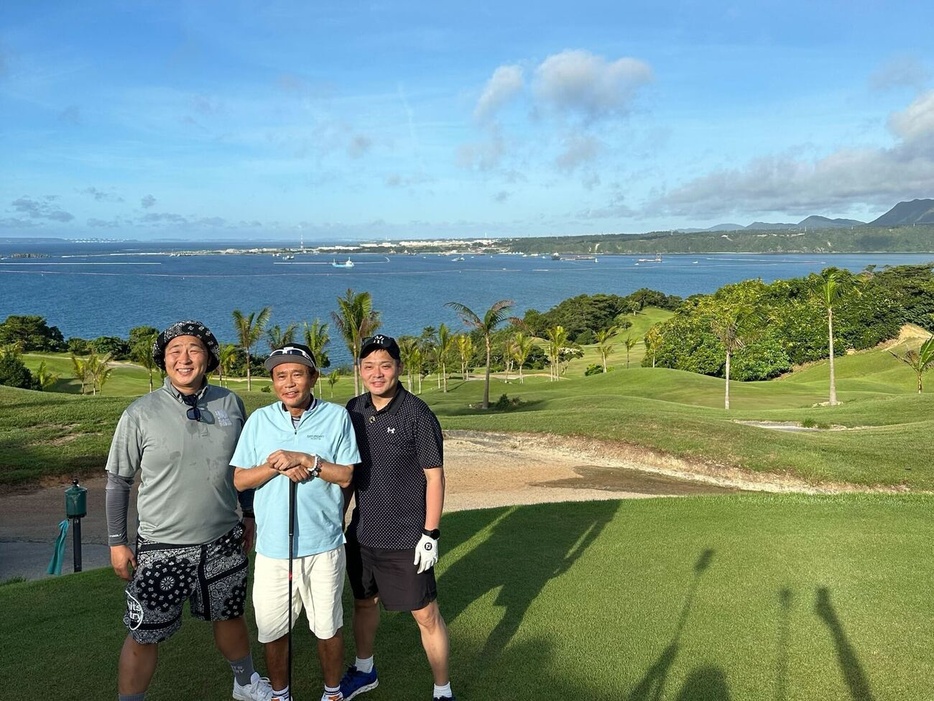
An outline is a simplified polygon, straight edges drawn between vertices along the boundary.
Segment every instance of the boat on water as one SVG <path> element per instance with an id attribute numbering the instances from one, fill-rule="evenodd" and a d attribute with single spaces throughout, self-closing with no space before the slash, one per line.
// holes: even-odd
<path id="1" fill-rule="evenodd" d="M 340 263 L 335 260 L 332 261 L 332 267 L 341 268 L 354 268 L 354 263 L 349 257 L 346 261 Z"/>
<path id="2" fill-rule="evenodd" d="M 661 254 L 656 254 L 655 258 L 639 258 L 637 262 L 642 263 L 650 262 L 659 263 L 663 262 Z"/>

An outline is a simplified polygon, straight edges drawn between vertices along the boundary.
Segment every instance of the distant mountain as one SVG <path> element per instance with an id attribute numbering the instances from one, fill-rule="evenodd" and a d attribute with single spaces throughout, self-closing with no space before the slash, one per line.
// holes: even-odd
<path id="1" fill-rule="evenodd" d="M 875 220 L 870 222 L 870 226 L 885 227 L 910 226 L 917 224 L 934 224 L 934 199 L 917 199 L 909 202 L 900 202 L 887 212 Z"/>
<path id="2" fill-rule="evenodd" d="M 721 231 L 735 231 L 744 229 L 745 227 L 741 225 L 729 223 L 725 223 L 710 227 L 706 229 L 695 229 L 692 231 L 710 231 L 714 232 Z"/>
<path id="3" fill-rule="evenodd" d="M 692 233 L 701 231 L 714 232 L 741 231 L 803 231 L 809 229 L 820 229 L 849 228 L 866 225 L 865 223 L 857 220 L 837 218 L 833 219 L 818 215 L 812 215 L 797 223 L 773 223 L 756 221 L 746 226 L 730 223 L 719 224 L 705 229 L 681 229 L 685 233 Z M 934 200 L 930 200 L 932 204 L 934 207 Z"/>
<path id="4" fill-rule="evenodd" d="M 776 223 L 760 222 L 756 221 L 746 227 L 745 230 L 765 230 L 772 231 L 797 229 L 799 225 L 790 223 Z"/>
<path id="5" fill-rule="evenodd" d="M 841 228 L 850 228 L 858 226 L 862 226 L 866 223 L 856 220 L 839 218 L 831 219 L 823 216 L 813 215 L 799 222 L 798 227 L 816 229 Z"/>

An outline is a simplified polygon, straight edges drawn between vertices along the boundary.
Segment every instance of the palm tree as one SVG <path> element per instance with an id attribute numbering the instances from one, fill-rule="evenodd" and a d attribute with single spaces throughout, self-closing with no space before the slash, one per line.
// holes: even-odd
<path id="1" fill-rule="evenodd" d="M 153 329 L 148 334 L 139 338 L 136 342 L 131 351 L 131 357 L 147 369 L 149 377 L 149 389 L 151 393 L 154 389 L 153 374 L 155 364 L 152 355 L 153 345 L 158 335 L 158 331 Z"/>
<path id="2" fill-rule="evenodd" d="M 329 386 L 330 392 L 330 397 L 333 398 L 334 394 L 334 387 L 338 381 L 341 375 L 341 371 L 340 368 L 336 368 L 326 375 L 327 382 Z"/>
<path id="3" fill-rule="evenodd" d="M 624 340 L 624 345 L 626 352 L 626 368 L 629 369 L 630 365 L 630 353 L 639 340 L 631 336 L 627 336 Z"/>
<path id="4" fill-rule="evenodd" d="M 225 382 L 225 377 L 229 377 L 237 360 L 237 346 L 233 344 L 222 344 L 219 349 L 219 361 L 218 368 L 219 382 L 224 386 L 228 386 L 229 382 Z"/>
<path id="5" fill-rule="evenodd" d="M 473 344 L 473 340 L 469 334 L 458 334 L 455 338 L 455 344 L 459 358 L 461 362 L 461 374 L 464 381 L 469 380 L 469 362 L 473 355 L 474 349 Z"/>
<path id="6" fill-rule="evenodd" d="M 442 384 L 436 339 L 436 329 L 432 326 L 427 326 L 422 329 L 421 335 L 417 338 L 418 347 L 421 352 L 421 362 L 426 366 L 427 374 L 434 370 L 436 375 L 437 388 L 441 389 Z"/>
<path id="7" fill-rule="evenodd" d="M 546 330 L 546 335 L 548 342 L 548 352 L 551 376 L 551 381 L 557 381 L 559 377 L 559 365 L 563 351 L 568 344 L 568 334 L 565 328 L 559 324 Z"/>
<path id="8" fill-rule="evenodd" d="M 37 369 L 33 374 L 38 386 L 41 391 L 49 391 L 60 378 L 60 374 L 54 373 L 46 367 L 45 361 L 41 361 Z"/>
<path id="9" fill-rule="evenodd" d="M 317 318 L 309 325 L 307 322 L 303 323 L 303 332 L 302 334 L 304 342 L 312 351 L 317 363 L 320 368 L 326 368 L 330 366 L 330 363 L 326 348 L 330 342 L 330 336 L 328 330 L 328 324 L 322 324 Z"/>
<path id="10" fill-rule="evenodd" d="M 501 300 L 494 303 L 485 313 L 482 319 L 469 308 L 459 302 L 449 302 L 444 305 L 456 310 L 464 324 L 483 333 L 486 355 L 485 381 L 482 408 L 487 410 L 489 406 L 489 398 L 492 346 L 492 335 L 496 328 L 507 318 L 506 314 L 512 307 L 514 303 L 510 300 Z"/>
<path id="11" fill-rule="evenodd" d="M 421 371 L 423 356 L 420 339 L 412 336 L 403 336 L 397 340 L 400 350 L 400 360 L 406 372 L 407 378 L 407 389 L 411 392 L 415 392 L 414 383 L 415 374 L 417 373 L 419 377 L 419 387 L 421 383 Z"/>
<path id="12" fill-rule="evenodd" d="M 750 329 L 757 326 L 754 322 L 757 318 L 752 308 L 745 306 L 722 308 L 714 312 L 710 322 L 711 329 L 720 341 L 725 350 L 725 391 L 724 408 L 730 410 L 730 373 L 732 356 L 746 345 L 746 336 L 751 333 Z"/>
<path id="13" fill-rule="evenodd" d="M 282 348 L 293 343 L 297 328 L 296 324 L 291 323 L 282 330 L 278 324 L 272 327 L 266 331 L 267 339 L 271 351 Z"/>
<path id="14" fill-rule="evenodd" d="M 521 332 L 517 332 L 513 337 L 512 346 L 512 354 L 518 368 L 519 379 L 520 383 L 524 384 L 523 367 L 532 349 L 534 342 L 532 338 Z"/>
<path id="15" fill-rule="evenodd" d="M 267 306 L 257 313 L 252 311 L 247 317 L 238 309 L 234 310 L 232 314 L 236 333 L 241 347 L 246 355 L 247 391 L 251 391 L 251 349 L 257 342 L 262 335 L 271 314 L 271 308 Z"/>
<path id="16" fill-rule="evenodd" d="M 614 335 L 619 331 L 615 325 L 608 328 L 599 330 L 596 334 L 596 339 L 602 362 L 603 373 L 607 373 L 607 357 L 612 352 L 613 344 L 609 342 Z M 628 368 L 628 360 L 627 365 Z"/>
<path id="17" fill-rule="evenodd" d="M 113 368 L 109 365 L 112 358 L 112 353 L 107 353 L 102 356 L 95 354 L 90 355 L 88 360 L 91 370 L 92 392 L 94 394 L 102 393 L 103 386 L 112 374 Z"/>
<path id="18" fill-rule="evenodd" d="M 443 392 L 447 392 L 447 384 L 446 363 L 447 359 L 450 354 L 454 344 L 454 336 L 445 324 L 441 322 L 436 335 L 436 350 L 438 363 L 440 371 L 442 387 Z"/>
<path id="19" fill-rule="evenodd" d="M 372 295 L 368 292 L 354 293 L 352 289 L 348 289 L 343 297 L 337 297 L 339 312 L 331 312 L 332 319 L 343 338 L 352 358 L 354 373 L 354 393 L 359 395 L 359 374 L 357 363 L 363 339 L 373 333 L 381 324 L 379 313 L 373 310 L 372 303 Z"/>
<path id="20" fill-rule="evenodd" d="M 847 293 L 854 289 L 851 278 L 842 276 L 839 270 L 833 269 L 827 269 L 822 275 L 818 276 L 811 293 L 821 302 L 827 313 L 829 357 L 829 404 L 833 406 L 838 404 L 836 392 L 835 377 L 835 363 L 833 321 L 833 311 L 836 304 L 844 298 Z"/>
<path id="21" fill-rule="evenodd" d="M 652 368 L 656 367 L 656 361 L 658 352 L 660 351 L 663 344 L 663 337 L 659 329 L 659 325 L 655 325 L 648 330 L 644 338 L 644 342 L 647 352 L 651 353 L 652 359 Z"/>
<path id="22" fill-rule="evenodd" d="M 920 395 L 923 390 L 923 375 L 929 368 L 934 367 L 934 335 L 922 343 L 918 351 L 911 349 L 902 356 L 890 351 L 893 356 L 904 362 L 908 365 L 915 371 L 917 379 L 917 390 Z"/>
<path id="23" fill-rule="evenodd" d="M 510 375 L 512 371 L 514 363 L 514 336 L 509 336 L 505 341 L 503 354 L 505 370 L 505 382 L 509 383 L 510 379 Z"/>
<path id="24" fill-rule="evenodd" d="M 86 393 L 86 388 L 88 384 L 88 380 L 89 374 L 86 359 L 72 354 L 71 357 L 73 369 L 73 373 L 75 377 L 80 383 L 80 392 L 82 395 Z"/>
<path id="25" fill-rule="evenodd" d="M 112 357 L 109 353 L 99 357 L 96 353 L 92 353 L 85 358 L 81 358 L 74 355 L 71 356 L 75 376 L 81 383 L 81 393 L 85 394 L 89 387 L 94 396 L 102 390 L 103 386 L 112 373 L 113 369 L 109 365 Z"/>

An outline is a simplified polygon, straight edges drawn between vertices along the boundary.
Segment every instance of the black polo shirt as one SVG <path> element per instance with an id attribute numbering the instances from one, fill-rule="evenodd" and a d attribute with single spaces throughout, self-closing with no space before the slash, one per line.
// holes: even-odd
<path id="1" fill-rule="evenodd" d="M 387 406 L 377 412 L 371 401 L 369 392 L 351 399 L 346 406 L 352 420 L 362 461 L 355 467 L 353 481 L 356 503 L 349 530 L 363 546 L 378 548 L 399 549 L 415 548 L 422 534 L 426 509 L 426 479 L 423 470 L 443 467 L 443 437 L 439 422 L 426 403 L 400 386 L 396 394 Z"/>

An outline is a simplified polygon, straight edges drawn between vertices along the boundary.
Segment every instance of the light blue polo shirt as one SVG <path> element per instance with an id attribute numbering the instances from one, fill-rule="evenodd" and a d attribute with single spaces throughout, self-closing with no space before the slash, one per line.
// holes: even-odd
<path id="1" fill-rule="evenodd" d="M 293 426 L 291 416 L 279 401 L 254 412 L 246 421 L 231 462 L 235 467 L 252 468 L 262 464 L 271 453 L 280 449 L 318 455 L 326 462 L 352 466 L 360 461 L 355 435 L 349 414 L 342 406 L 315 398 L 311 409 L 303 414 L 297 428 Z M 294 556 L 302 557 L 332 550 L 343 544 L 343 498 L 340 486 L 318 478 L 296 485 L 296 520 L 294 528 Z M 289 555 L 289 479 L 283 475 L 277 475 L 255 490 L 254 505 L 257 527 L 256 551 L 270 558 L 287 559 Z"/>

